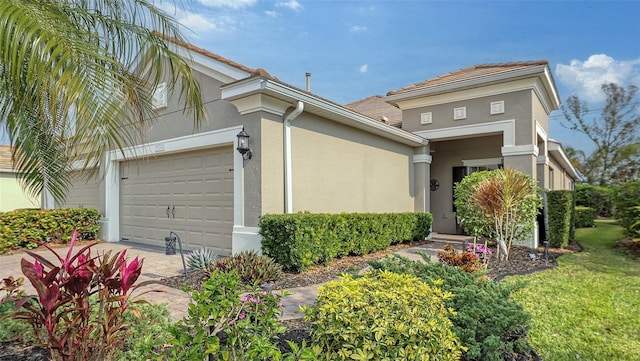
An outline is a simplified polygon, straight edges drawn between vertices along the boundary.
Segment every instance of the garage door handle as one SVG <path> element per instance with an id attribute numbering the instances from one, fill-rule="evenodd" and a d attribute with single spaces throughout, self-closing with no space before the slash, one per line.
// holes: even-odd
<path id="1" fill-rule="evenodd" d="M 166 210 L 167 218 L 170 218 L 170 206 L 168 206 Z"/>
<path id="2" fill-rule="evenodd" d="M 172 217 L 175 218 L 175 206 L 173 206 L 171 210 Z"/>

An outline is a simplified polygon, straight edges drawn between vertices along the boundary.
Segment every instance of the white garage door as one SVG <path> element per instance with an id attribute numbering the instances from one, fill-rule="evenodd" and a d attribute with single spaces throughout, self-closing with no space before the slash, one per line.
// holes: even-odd
<path id="1" fill-rule="evenodd" d="M 231 237 L 233 225 L 233 151 L 231 147 L 222 147 L 126 162 L 121 163 L 121 238 L 125 240 L 150 245 L 164 247 L 164 239 L 172 230 L 179 235 L 187 249 L 193 249 L 205 246 L 216 250 L 220 255 L 231 254 Z"/>
<path id="2" fill-rule="evenodd" d="M 77 171 L 72 174 L 71 177 L 72 184 L 70 186 L 64 203 L 58 204 L 56 208 L 90 208 L 99 209 L 100 185 L 101 181 L 98 177 L 98 175 L 91 175 L 89 171 Z"/>

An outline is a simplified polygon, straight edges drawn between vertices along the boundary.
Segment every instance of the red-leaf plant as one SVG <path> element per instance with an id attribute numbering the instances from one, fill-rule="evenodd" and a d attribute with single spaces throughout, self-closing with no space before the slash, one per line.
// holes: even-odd
<path id="1" fill-rule="evenodd" d="M 115 349 L 122 345 L 127 327 L 122 316 L 128 306 L 131 293 L 134 289 L 150 282 L 146 282 L 133 286 L 141 273 L 142 263 L 137 257 L 129 262 L 125 259 L 126 249 L 112 255 L 111 251 L 92 257 L 91 248 L 97 243 L 91 243 L 73 254 L 73 249 L 78 233 L 74 232 L 66 257 L 62 258 L 59 254 L 45 244 L 42 244 L 55 255 L 57 261 L 52 262 L 37 253 L 26 251 L 35 261 L 21 260 L 22 272 L 35 288 L 37 295 L 22 297 L 17 292 L 9 293 L 16 303 L 15 318 L 25 319 L 32 325 L 37 337 L 50 349 L 52 358 L 56 360 L 108 360 Z"/>

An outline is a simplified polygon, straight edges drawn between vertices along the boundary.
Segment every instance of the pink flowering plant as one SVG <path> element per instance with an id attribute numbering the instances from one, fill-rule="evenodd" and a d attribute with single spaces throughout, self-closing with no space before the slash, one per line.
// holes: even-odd
<path id="1" fill-rule="evenodd" d="M 468 244 L 465 251 L 472 253 L 482 262 L 486 265 L 490 259 L 493 251 L 485 244 L 472 243 L 474 244 Z"/>
<path id="2" fill-rule="evenodd" d="M 174 360 L 195 360 L 200 361 L 207 358 L 215 360 L 316 360 L 316 353 L 308 347 L 296 348 L 296 354 L 283 355 L 274 342 L 286 329 L 277 320 L 282 311 L 281 299 L 284 293 L 269 292 L 255 285 L 244 285 L 235 271 L 225 272 L 213 269 L 209 279 L 203 283 L 203 291 L 191 293 L 192 301 L 189 306 L 187 317 L 177 322 L 170 330 L 174 338 L 171 343 L 171 347 L 165 351 L 165 357 Z"/>
<path id="3" fill-rule="evenodd" d="M 36 295 L 25 296 L 13 288 L 8 296 L 16 305 L 16 310 L 11 317 L 28 321 L 34 330 L 36 337 L 48 347 L 54 360 L 78 360 L 95 359 L 108 360 L 113 352 L 123 344 L 127 327 L 122 316 L 129 304 L 129 300 L 132 290 L 148 282 L 133 286 L 141 273 L 142 261 L 137 258 L 127 262 L 125 250 L 113 254 L 109 252 L 93 256 L 90 249 L 97 243 L 90 243 L 74 253 L 74 247 L 78 234 L 74 232 L 67 254 L 63 257 L 54 250 L 43 244 L 55 256 L 55 260 L 51 261 L 37 253 L 26 251 L 34 260 L 21 259 L 21 267 L 24 275 L 36 290 Z"/>

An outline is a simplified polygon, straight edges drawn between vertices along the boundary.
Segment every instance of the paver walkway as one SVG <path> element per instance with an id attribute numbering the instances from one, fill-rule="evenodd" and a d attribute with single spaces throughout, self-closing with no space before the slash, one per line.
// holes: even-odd
<path id="1" fill-rule="evenodd" d="M 93 248 L 93 254 L 111 251 L 116 252 L 127 248 L 127 259 L 138 257 L 144 260 L 141 276 L 138 281 L 157 280 L 182 274 L 183 270 L 182 262 L 179 254 L 169 256 L 158 250 L 154 250 L 130 244 L 114 243 L 100 243 Z M 166 303 L 174 321 L 181 319 L 186 316 L 190 298 L 189 294 L 177 289 L 159 284 L 153 284 L 137 289 L 133 296 L 140 295 L 153 304 Z M 302 317 L 298 312 L 300 305 L 312 305 L 316 298 L 318 285 L 313 285 L 297 288 L 287 289 L 291 294 L 282 298 L 283 312 L 281 319 L 289 319 Z M 422 259 L 415 251 L 423 251 L 435 257 L 436 253 L 443 249 L 445 243 L 460 243 L 466 239 L 447 236 L 447 241 L 435 240 L 434 242 L 401 250 L 396 253 L 414 260 Z M 22 276 L 20 261 L 23 258 L 31 259 L 28 255 L 21 252 L 16 254 L 6 255 L 0 255 L 0 280 L 9 276 L 17 277 Z M 34 294 L 35 290 L 27 280 L 25 280 L 24 288 L 27 293 Z M 37 250 L 38 253 L 49 259 L 54 257 L 48 250 Z M 67 249 L 61 248 L 58 252 L 65 253 Z"/>

